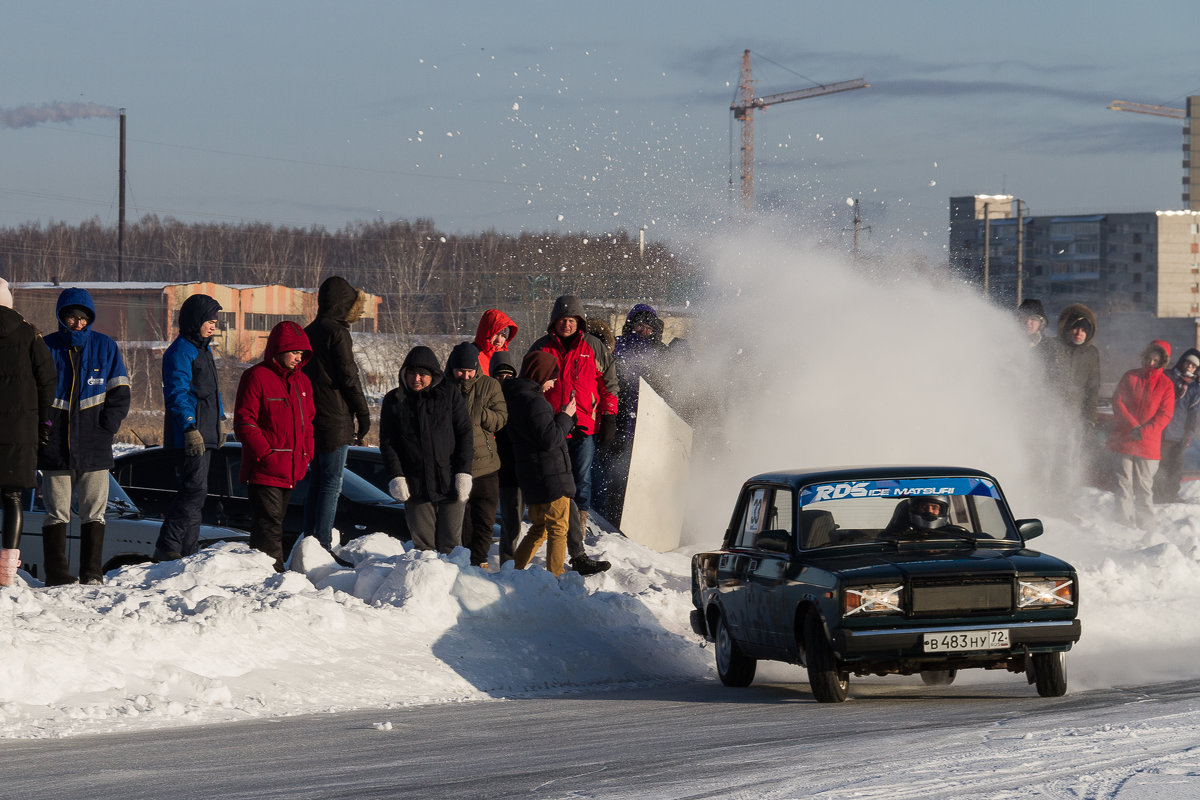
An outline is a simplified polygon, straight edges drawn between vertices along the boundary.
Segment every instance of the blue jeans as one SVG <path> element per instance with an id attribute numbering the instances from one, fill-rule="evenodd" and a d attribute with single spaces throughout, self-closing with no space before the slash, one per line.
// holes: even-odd
<path id="1" fill-rule="evenodd" d="M 595 450 L 595 444 L 593 436 L 575 432 L 568 441 L 568 448 L 572 466 L 573 479 L 576 485 L 575 503 L 580 511 L 589 511 L 591 507 L 591 471 Z"/>
<path id="2" fill-rule="evenodd" d="M 303 527 L 304 531 L 316 538 L 326 550 L 332 549 L 332 530 L 342 486 L 349 445 L 343 445 L 330 452 L 324 453 L 317 453 L 310 465 L 308 490 L 305 503 Z"/>

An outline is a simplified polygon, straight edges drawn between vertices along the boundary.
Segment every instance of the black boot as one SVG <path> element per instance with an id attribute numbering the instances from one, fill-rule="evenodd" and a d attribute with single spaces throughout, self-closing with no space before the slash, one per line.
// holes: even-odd
<path id="1" fill-rule="evenodd" d="M 102 557 L 105 526 L 104 522 L 88 522 L 81 525 L 80 542 L 80 582 L 87 584 L 98 585 L 103 583 Z"/>
<path id="2" fill-rule="evenodd" d="M 610 562 L 603 560 L 595 560 L 585 554 L 571 559 L 570 565 L 573 570 L 584 576 L 600 573 L 609 570 L 611 566 Z"/>
<path id="3" fill-rule="evenodd" d="M 66 550 L 66 539 L 67 525 L 63 523 L 51 523 L 43 526 L 43 561 L 45 572 L 45 586 L 56 586 L 77 583 L 77 579 L 70 574 Z"/>

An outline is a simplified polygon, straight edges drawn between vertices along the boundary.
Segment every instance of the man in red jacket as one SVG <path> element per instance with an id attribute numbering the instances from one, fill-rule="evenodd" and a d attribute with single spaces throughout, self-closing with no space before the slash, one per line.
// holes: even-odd
<path id="1" fill-rule="evenodd" d="M 1173 382 L 1162 372 L 1170 357 L 1170 344 L 1161 340 L 1153 340 L 1142 355 L 1142 367 L 1126 372 L 1120 381 L 1112 399 L 1113 419 L 1107 446 L 1114 454 L 1116 520 L 1122 524 L 1146 528 L 1153 519 L 1152 495 L 1153 481 L 1159 464 L 1162 433 L 1172 417 L 1175 407 Z"/>
<path id="2" fill-rule="evenodd" d="M 310 380 L 300 368 L 311 356 L 311 346 L 303 329 L 296 322 L 282 321 L 270 333 L 262 361 L 244 372 L 239 383 L 235 408 L 235 434 L 243 446 L 239 480 L 247 486 L 253 518 L 250 545 L 274 557 L 276 570 L 283 572 L 282 525 L 292 489 L 305 475 L 315 450 L 313 423 L 316 414 Z"/>

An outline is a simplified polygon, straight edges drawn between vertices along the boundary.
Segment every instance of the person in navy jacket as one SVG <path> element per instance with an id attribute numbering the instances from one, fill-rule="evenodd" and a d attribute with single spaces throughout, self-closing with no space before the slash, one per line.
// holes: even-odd
<path id="1" fill-rule="evenodd" d="M 43 495 L 47 512 L 43 526 L 45 581 L 48 586 L 75 583 L 77 579 L 69 572 L 66 545 L 73 493 L 81 522 L 79 553 L 80 581 L 90 584 L 102 583 L 102 556 L 109 485 L 108 470 L 113 466 L 112 443 L 131 406 L 130 380 L 116 341 L 93 328 L 97 315 L 92 297 L 85 288 L 66 288 L 58 296 L 56 311 L 59 330 L 45 337 L 58 376 L 47 430 L 38 453 L 38 466 L 42 472 Z"/>
<path id="2" fill-rule="evenodd" d="M 221 446 L 221 424 L 224 414 L 211 342 L 219 327 L 218 316 L 222 306 L 213 298 L 201 293 L 186 298 L 179 311 L 179 335 L 164 353 L 162 368 L 165 412 L 163 447 L 177 451 L 176 470 L 180 488 L 165 514 L 155 549 L 155 560 L 163 561 L 193 554 L 197 551 L 202 508 L 206 498 L 208 470 L 212 450 Z"/>

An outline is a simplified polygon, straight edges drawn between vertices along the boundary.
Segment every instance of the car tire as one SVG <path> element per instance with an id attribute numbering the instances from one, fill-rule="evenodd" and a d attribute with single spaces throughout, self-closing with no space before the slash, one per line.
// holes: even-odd
<path id="1" fill-rule="evenodd" d="M 955 680 L 957 673 L 957 669 L 949 669 L 945 670 L 923 670 L 920 674 L 925 685 L 934 686 L 942 686 L 951 685 Z"/>
<path id="2" fill-rule="evenodd" d="M 803 631 L 805 658 L 811 690 L 816 700 L 823 703 L 843 702 L 848 696 L 848 674 L 841 670 L 836 657 L 826 636 L 819 616 L 814 612 L 809 613 Z"/>
<path id="3" fill-rule="evenodd" d="M 1065 653 L 1060 651 L 1049 653 L 1036 653 L 1032 655 L 1035 681 L 1038 694 L 1043 697 L 1059 697 L 1065 695 L 1067 688 L 1067 679 L 1065 663 Z"/>
<path id="4" fill-rule="evenodd" d="M 757 660 L 742 654 L 740 649 L 728 631 L 723 615 L 718 615 L 715 632 L 715 653 L 718 676 L 725 686 L 736 687 L 745 687 L 750 685 L 755 675 Z"/>

